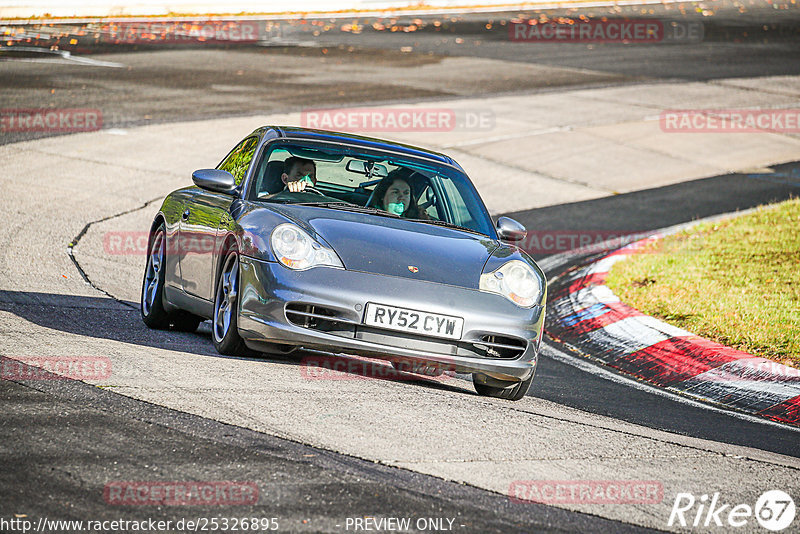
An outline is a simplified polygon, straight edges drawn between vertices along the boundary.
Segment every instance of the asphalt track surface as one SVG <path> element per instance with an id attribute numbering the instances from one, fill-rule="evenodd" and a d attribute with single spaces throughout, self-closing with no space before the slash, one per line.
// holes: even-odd
<path id="1" fill-rule="evenodd" d="M 454 517 L 463 532 L 568 531 L 624 532 L 640 530 L 636 526 L 545 505 L 514 505 L 503 495 L 398 468 L 385 466 L 139 401 L 80 383 L 0 381 L 4 410 L 1 421 L 0 518 L 14 513 L 80 519 L 207 516 L 216 515 L 280 516 L 289 531 L 338 531 L 347 516 Z M 718 76 L 797 75 L 797 42 L 783 29 L 779 39 L 740 44 L 710 41 L 704 54 L 695 47 L 671 47 L 663 61 L 680 69 L 666 69 L 652 56 L 667 53 L 656 47 L 597 46 L 598 54 L 572 45 L 524 55 L 506 45 L 474 45 L 470 52 L 455 51 L 455 44 L 414 42 L 415 52 L 401 52 L 383 35 L 345 36 L 347 42 L 327 48 L 297 48 L 136 51 L 103 57 L 133 65 L 134 69 L 101 69 L 62 63 L 0 62 L 0 91 L 5 107 L 30 108 L 46 105 L 102 108 L 109 127 L 297 109 L 305 106 L 407 101 L 557 89 L 562 86 L 633 83 L 644 77 L 706 79 Z M 800 457 L 800 442 L 797 431 L 695 406 L 580 369 L 554 354 L 564 348 L 548 342 L 530 395 L 539 399 L 674 434 Z M 797 179 L 765 180 L 742 174 L 684 182 L 680 184 L 509 214 L 532 228 L 570 229 L 580 219 L 580 227 L 605 230 L 652 229 L 787 198 L 798 193 Z M 2 291 L 2 309 L 35 323 L 67 333 L 115 338 L 146 346 L 160 344 L 159 335 L 143 331 L 134 302 L 110 307 L 106 299 L 24 291 Z M 87 491 L 110 479 L 165 480 L 215 479 L 272 480 L 257 506 L 232 510 L 155 508 L 146 511 L 106 507 L 99 493 Z M 420 89 L 417 83 L 390 83 L 374 75 L 401 65 L 430 63 L 432 48 L 439 54 L 461 54 L 545 65 L 553 76 L 485 80 L 476 72 L 474 84 Z M 176 335 L 189 353 L 212 354 L 207 334 Z M 353 81 L 342 86 L 314 83 L 332 70 L 352 68 Z M 2 144 L 34 138 L 41 134 L 0 136 Z M 797 164 L 779 166 L 779 176 L 797 176 Z M 603 74 L 559 70 L 564 65 L 579 69 L 589 66 Z M 773 18 L 766 20 L 791 28 L 791 17 Z M 355 69 L 366 62 L 374 63 L 373 72 Z M 295 79 L 297 67 L 312 79 Z M 720 66 L 717 74 L 707 68 L 709 63 Z M 474 30 L 465 26 L 463 36 L 472 36 Z"/>

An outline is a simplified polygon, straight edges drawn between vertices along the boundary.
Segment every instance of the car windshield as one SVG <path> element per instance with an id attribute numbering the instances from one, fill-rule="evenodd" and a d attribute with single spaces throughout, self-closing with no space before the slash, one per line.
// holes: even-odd
<path id="1" fill-rule="evenodd" d="M 272 142 L 264 152 L 253 172 L 248 198 L 260 201 L 299 204 L 311 204 L 333 209 L 356 211 L 375 216 L 398 217 L 424 223 L 457 227 L 495 238 L 492 222 L 484 205 L 467 176 L 459 169 L 433 161 L 359 147 L 307 142 Z M 315 183 L 302 193 L 293 193 L 286 190 L 282 175 L 306 176 Z"/>

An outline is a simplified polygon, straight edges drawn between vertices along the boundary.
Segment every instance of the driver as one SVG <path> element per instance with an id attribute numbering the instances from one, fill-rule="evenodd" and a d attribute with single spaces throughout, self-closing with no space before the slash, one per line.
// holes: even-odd
<path id="1" fill-rule="evenodd" d="M 308 185 L 312 187 L 316 185 L 316 170 L 315 161 L 295 156 L 291 156 L 284 161 L 284 171 L 281 177 L 282 182 L 286 185 L 286 190 L 293 192 L 300 192 L 305 190 Z"/>

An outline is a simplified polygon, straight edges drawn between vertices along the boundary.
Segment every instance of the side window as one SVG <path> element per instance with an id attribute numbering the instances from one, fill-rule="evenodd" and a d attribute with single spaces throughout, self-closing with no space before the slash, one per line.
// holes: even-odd
<path id="1" fill-rule="evenodd" d="M 444 202 L 448 205 L 454 219 L 452 223 L 462 226 L 469 227 L 473 219 L 462 195 L 458 188 L 449 177 L 441 176 L 440 183 L 444 192 L 445 196 Z"/>
<path id="2" fill-rule="evenodd" d="M 258 138 L 254 137 L 250 137 L 241 142 L 225 159 L 218 167 L 218 169 L 230 172 L 234 177 L 237 185 L 241 184 L 246 174 L 247 170 L 254 155 L 256 147 L 258 143 Z"/>

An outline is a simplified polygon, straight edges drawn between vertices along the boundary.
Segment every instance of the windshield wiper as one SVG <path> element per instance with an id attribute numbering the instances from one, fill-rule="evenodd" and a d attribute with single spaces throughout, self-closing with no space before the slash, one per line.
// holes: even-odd
<path id="1" fill-rule="evenodd" d="M 417 222 L 436 225 L 443 226 L 450 228 L 461 230 L 480 235 L 487 235 L 482 232 L 466 227 L 445 221 L 433 219 L 422 219 L 417 218 L 413 219 L 407 219 Z"/>

